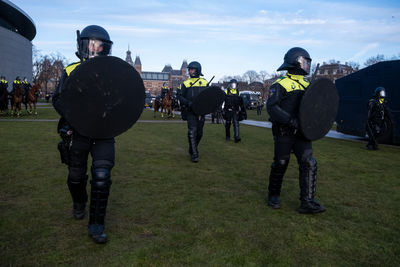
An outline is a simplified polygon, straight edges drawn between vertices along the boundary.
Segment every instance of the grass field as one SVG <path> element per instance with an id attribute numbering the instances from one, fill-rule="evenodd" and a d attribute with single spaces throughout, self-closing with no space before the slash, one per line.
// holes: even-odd
<path id="1" fill-rule="evenodd" d="M 87 236 L 87 220 L 75 221 L 71 214 L 72 203 L 66 185 L 67 167 L 61 164 L 56 146 L 59 138 L 56 132 L 57 121 L 0 121 L 0 266 L 48 266 L 61 265 L 84 266 L 178 266 L 185 265 L 208 266 L 321 266 L 400 266 L 400 238 L 400 147 L 382 145 L 380 151 L 367 151 L 364 143 L 324 138 L 313 143 L 314 155 L 318 162 L 317 198 L 327 209 L 326 213 L 315 215 L 301 215 L 295 210 L 299 206 L 298 167 L 293 156 L 283 182 L 281 210 L 269 209 L 265 202 L 268 174 L 273 155 L 273 143 L 270 129 L 241 125 L 242 143 L 225 142 L 223 125 L 205 123 L 203 139 L 199 145 L 200 163 L 191 164 L 187 150 L 187 131 L 185 123 L 137 123 L 128 131 L 116 138 L 116 164 L 112 172 L 112 184 L 105 229 L 110 241 L 104 245 L 96 245 Z M 52 108 L 40 108 L 38 119 L 55 119 L 59 117 Z M 141 120 L 152 120 L 152 112 L 147 110 L 142 115 Z"/>

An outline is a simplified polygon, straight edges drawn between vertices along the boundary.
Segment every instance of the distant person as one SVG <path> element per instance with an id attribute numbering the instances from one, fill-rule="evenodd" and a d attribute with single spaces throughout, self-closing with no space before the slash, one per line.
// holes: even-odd
<path id="1" fill-rule="evenodd" d="M 240 93 L 238 89 L 238 81 L 235 79 L 231 79 L 227 89 L 225 91 L 225 95 L 223 112 L 225 121 L 225 137 L 228 142 L 230 139 L 230 127 L 233 122 L 234 138 L 235 143 L 240 142 L 241 140 L 239 130 L 239 124 L 240 116 L 247 117 L 246 110 L 244 106 L 242 97 L 240 97 Z"/>
<path id="2" fill-rule="evenodd" d="M 273 125 L 272 129 L 274 140 L 274 157 L 270 172 L 268 190 L 268 205 L 275 209 L 280 208 L 280 195 L 283 178 L 289 163 L 291 150 L 295 153 L 299 167 L 299 176 L 300 196 L 301 204 L 298 210 L 301 213 L 315 213 L 324 212 L 325 208 L 314 199 L 316 188 L 317 163 L 312 154 L 313 153 L 311 141 L 305 138 L 299 130 L 299 124 L 298 113 L 300 104 L 303 96 L 309 84 L 303 77 L 310 73 L 311 59 L 309 53 L 304 49 L 299 47 L 295 47 L 288 50 L 284 57 L 284 62 L 276 71 L 287 70 L 287 74 L 277 79 L 272 85 L 269 90 L 269 96 L 267 102 L 267 110 Z"/>
<path id="3" fill-rule="evenodd" d="M 205 116 L 195 114 L 192 109 L 192 105 L 194 100 L 203 90 L 207 88 L 208 84 L 207 80 L 205 80 L 199 76 L 203 76 L 201 64 L 197 60 L 189 63 L 188 67 L 189 78 L 182 83 L 181 89 L 177 91 L 177 96 L 180 102 L 182 113 L 181 115 L 183 120 L 187 120 L 188 131 L 189 153 L 191 157 L 191 161 L 195 163 L 199 162 L 199 157 L 198 146 L 203 135 L 203 129 L 205 121 Z"/>
<path id="4" fill-rule="evenodd" d="M 167 84 L 165 81 L 161 89 L 161 103 L 162 101 L 167 93 L 168 93 L 170 89 Z"/>
<path id="5" fill-rule="evenodd" d="M 105 227 L 105 218 L 110 189 L 112 183 L 111 178 L 111 171 L 114 165 L 115 157 L 115 143 L 114 138 L 96 139 L 84 136 L 75 129 L 73 129 L 57 106 L 63 97 L 61 93 L 63 83 L 70 75 L 83 61 L 87 61 L 98 56 L 106 56 L 110 55 L 113 42 L 110 39 L 108 32 L 102 27 L 95 25 L 91 25 L 84 28 L 78 36 L 78 50 L 77 55 L 81 61 L 69 65 L 65 68 L 53 98 L 53 105 L 62 117 L 59 122 L 58 131 L 62 139 L 59 146 L 62 161 L 68 165 L 68 174 L 67 183 L 73 203 L 73 217 L 78 220 L 82 220 L 85 215 L 85 209 L 88 199 L 88 195 L 86 189 L 88 177 L 87 172 L 88 157 L 90 152 L 92 157 L 91 174 L 91 186 L 88 231 L 89 235 L 95 243 L 101 244 L 107 242 L 107 237 L 104 231 Z M 85 112 L 85 107 L 82 107 L 82 112 Z"/>
<path id="6" fill-rule="evenodd" d="M 217 124 L 221 124 L 220 123 L 222 119 L 222 107 L 220 107 L 222 106 L 218 107 L 216 111 L 212 113 L 211 114 L 212 123 L 213 125 L 216 121 Z"/>
<path id="7" fill-rule="evenodd" d="M 258 96 L 257 105 L 257 116 L 261 116 L 261 114 L 264 104 L 264 102 L 261 96 L 262 95 Z"/>
<path id="8" fill-rule="evenodd" d="M 1 75 L 0 84 L 0 111 L 6 111 L 8 108 L 8 82 L 3 75 L 2 77 Z"/>
<path id="9" fill-rule="evenodd" d="M 378 146 L 377 137 L 381 134 L 384 129 L 383 125 L 385 120 L 385 115 L 388 115 L 389 113 L 386 100 L 386 92 L 384 87 L 376 87 L 373 98 L 369 100 L 368 105 L 367 123 L 366 127 L 368 135 L 368 143 L 366 146 L 368 150 L 379 150 Z"/>
<path id="10" fill-rule="evenodd" d="M 27 96 L 29 92 L 29 91 L 32 87 L 30 83 L 28 81 L 26 77 L 24 77 L 21 83 L 23 87 L 23 94 L 24 94 L 23 98 L 23 102 L 26 103 L 27 101 Z"/>

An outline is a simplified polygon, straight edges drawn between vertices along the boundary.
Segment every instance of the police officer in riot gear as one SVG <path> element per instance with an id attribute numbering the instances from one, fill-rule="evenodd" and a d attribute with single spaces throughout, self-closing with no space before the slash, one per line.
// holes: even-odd
<path id="1" fill-rule="evenodd" d="M 229 84 L 227 89 L 225 91 L 225 100 L 223 112 L 224 112 L 226 139 L 227 141 L 230 140 L 230 127 L 233 121 L 234 138 L 235 144 L 241 140 L 239 133 L 239 115 L 246 116 L 246 111 L 244 106 L 242 97 L 240 95 L 238 88 L 238 82 L 236 79 L 232 79 Z"/>
<path id="2" fill-rule="evenodd" d="M 368 135 L 368 139 L 367 150 L 378 150 L 378 145 L 377 138 L 381 133 L 383 129 L 383 124 L 385 119 L 385 115 L 388 117 L 389 113 L 386 100 L 386 91 L 384 87 L 376 87 L 374 94 L 374 98 L 369 100 L 368 105 L 368 110 L 367 123 L 366 127 Z"/>
<path id="3" fill-rule="evenodd" d="M 77 130 L 73 129 L 65 119 L 59 107 L 59 101 L 62 97 L 61 91 L 63 83 L 79 64 L 84 61 L 99 56 L 105 56 L 111 54 L 111 48 L 113 43 L 110 39 L 109 35 L 105 29 L 96 25 L 91 25 L 84 28 L 80 34 L 78 30 L 77 44 L 78 50 L 76 54 L 80 59 L 80 61 L 69 65 L 65 68 L 53 98 L 53 104 L 58 113 L 62 116 L 58 125 L 58 131 L 62 139 L 58 146 L 62 158 L 62 162 L 68 164 L 68 174 L 67 183 L 73 202 L 73 217 L 78 220 L 84 219 L 86 203 L 88 199 L 86 188 L 88 178 L 87 171 L 88 156 L 90 152 L 92 157 L 91 176 L 91 186 L 88 230 L 90 236 L 95 243 L 105 243 L 107 239 L 104 229 L 106 210 L 111 184 L 111 170 L 114 165 L 115 153 L 114 142 L 114 138 L 102 139 L 94 139 L 81 135 Z"/>
<path id="4" fill-rule="evenodd" d="M 3 75 L 2 77 L 1 75 L 0 84 L 0 112 L 4 110 L 5 112 L 8 108 L 8 82 Z"/>
<path id="5" fill-rule="evenodd" d="M 309 53 L 301 47 L 293 47 L 284 55 L 284 62 L 276 71 L 287 70 L 287 74 L 274 82 L 269 89 L 269 97 L 267 101 L 267 109 L 273 124 L 272 128 L 274 139 L 274 159 L 272 164 L 269 178 L 268 195 L 268 205 L 274 208 L 280 208 L 280 195 L 283 177 L 289 164 L 290 154 L 293 150 L 299 165 L 299 179 L 301 207 L 297 210 L 301 213 L 317 213 L 325 211 L 325 208 L 317 202 L 314 198 L 316 187 L 317 163 L 312 154 L 312 143 L 304 137 L 299 130 L 298 112 L 302 97 L 309 84 L 303 77 L 310 72 L 311 59 Z"/>
<path id="6" fill-rule="evenodd" d="M 180 90 L 178 90 L 177 95 L 178 98 L 182 107 L 182 119 L 187 120 L 188 130 L 189 152 L 191 157 L 191 161 L 197 163 L 199 159 L 198 146 L 203 134 L 203 129 L 205 120 L 205 116 L 200 116 L 195 114 L 191 109 L 193 101 L 208 85 L 208 81 L 200 77 L 204 75 L 201 72 L 202 68 L 199 62 L 193 60 L 188 66 L 188 71 L 190 78 L 184 81 L 182 85 Z"/>

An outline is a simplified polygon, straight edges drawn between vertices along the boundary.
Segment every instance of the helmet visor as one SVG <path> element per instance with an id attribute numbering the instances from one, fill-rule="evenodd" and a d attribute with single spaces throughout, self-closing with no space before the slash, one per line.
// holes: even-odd
<path id="1" fill-rule="evenodd" d="M 385 90 L 381 90 L 379 93 L 380 98 L 385 98 L 386 96 Z"/>
<path id="2" fill-rule="evenodd" d="M 233 82 L 235 83 L 231 83 L 230 87 L 233 89 L 236 89 L 237 87 L 237 83 Z"/>
<path id="3" fill-rule="evenodd" d="M 306 58 L 302 56 L 301 56 L 297 58 L 297 60 L 299 64 L 301 69 L 304 70 L 308 75 L 310 72 L 311 64 L 311 60 L 310 58 Z"/>
<path id="4" fill-rule="evenodd" d="M 83 58 L 92 58 L 98 56 L 106 56 L 111 54 L 111 49 L 112 43 L 108 42 L 105 42 L 101 40 L 93 39 L 82 39 L 81 42 L 81 49 L 80 53 Z"/>

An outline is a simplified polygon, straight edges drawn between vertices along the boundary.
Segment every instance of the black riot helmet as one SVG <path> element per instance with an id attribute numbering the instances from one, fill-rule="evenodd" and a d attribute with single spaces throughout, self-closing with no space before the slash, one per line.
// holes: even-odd
<path id="1" fill-rule="evenodd" d="M 238 83 L 239 82 L 235 79 L 231 79 L 229 84 L 229 88 L 233 89 L 237 89 Z"/>
<path id="2" fill-rule="evenodd" d="M 378 99 L 381 98 L 385 98 L 386 96 L 386 92 L 384 87 L 378 87 L 376 89 L 375 88 L 374 97 Z"/>
<path id="3" fill-rule="evenodd" d="M 309 74 L 311 66 L 311 58 L 309 54 L 305 49 L 299 47 L 295 47 L 288 50 L 284 57 L 284 62 L 276 71 L 287 70 L 291 73 L 301 75 L 305 75 Z"/>
<path id="4" fill-rule="evenodd" d="M 202 68 L 200 63 L 196 61 L 191 61 L 193 62 L 190 62 L 187 68 L 188 68 L 189 72 L 189 76 L 192 78 L 197 78 L 204 75 L 201 73 L 202 69 Z M 191 73 L 190 70 L 192 69 L 196 70 L 195 71 Z"/>
<path id="5" fill-rule="evenodd" d="M 103 28 L 97 25 L 89 25 L 82 30 L 82 32 L 77 31 L 77 51 L 76 55 L 82 60 L 91 58 L 97 56 L 103 56 L 110 55 L 113 42 L 110 39 L 108 32 Z"/>

